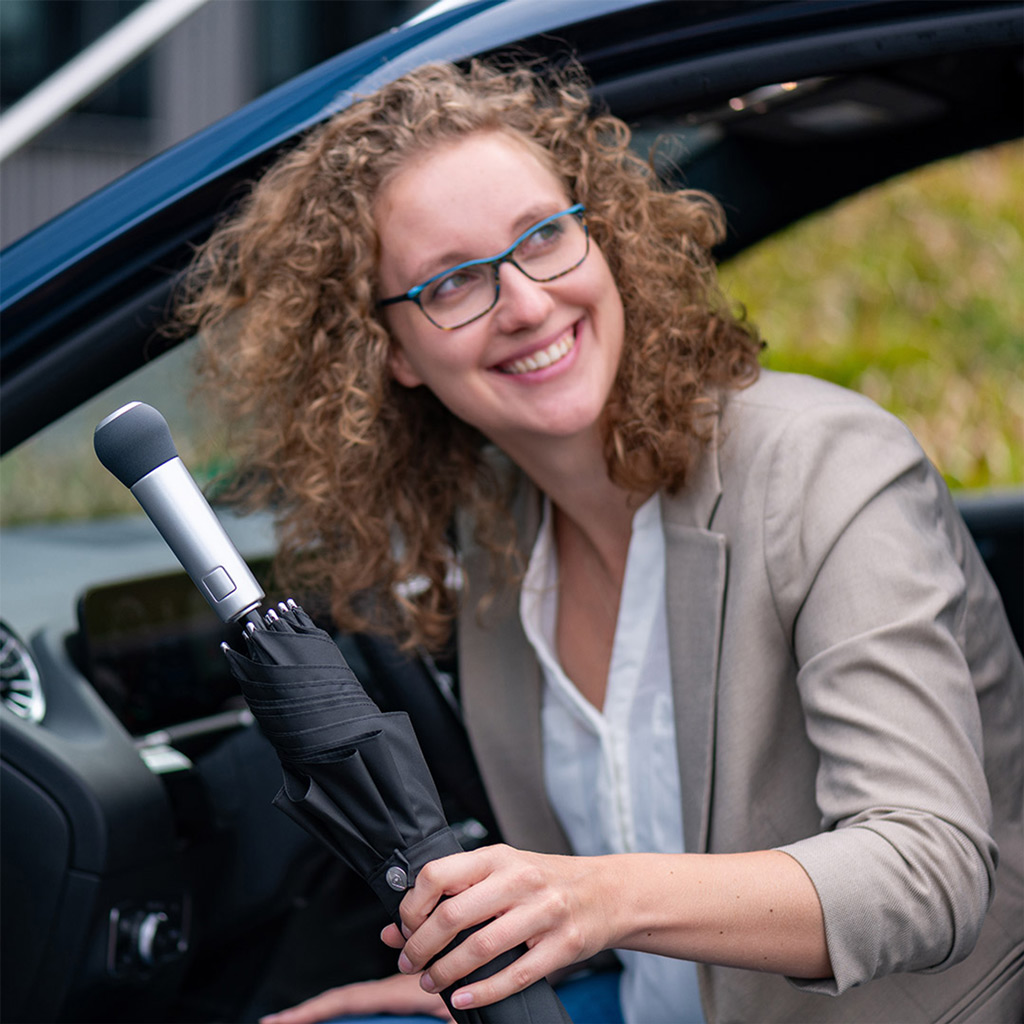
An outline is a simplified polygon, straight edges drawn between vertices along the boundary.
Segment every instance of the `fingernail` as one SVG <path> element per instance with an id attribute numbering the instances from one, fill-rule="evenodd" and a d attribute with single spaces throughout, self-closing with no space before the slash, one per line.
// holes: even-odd
<path id="1" fill-rule="evenodd" d="M 437 990 L 436 985 L 429 973 L 424 973 L 421 978 L 420 984 L 422 989 L 433 994 Z"/>
<path id="2" fill-rule="evenodd" d="M 453 1006 L 459 1009 L 464 1009 L 472 1006 L 474 1001 L 472 993 L 466 990 L 462 990 L 453 994 L 451 1001 Z"/>
<path id="3" fill-rule="evenodd" d="M 398 958 L 398 967 L 400 972 L 406 974 L 413 973 L 414 969 L 411 962 L 403 951 Z"/>
<path id="4" fill-rule="evenodd" d="M 403 923 L 401 926 L 401 931 L 403 936 L 407 941 L 412 935 L 412 931 Z"/>

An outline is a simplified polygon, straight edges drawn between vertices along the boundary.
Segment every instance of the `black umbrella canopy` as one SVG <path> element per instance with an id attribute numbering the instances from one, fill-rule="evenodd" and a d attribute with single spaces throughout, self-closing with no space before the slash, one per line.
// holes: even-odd
<path id="1" fill-rule="evenodd" d="M 250 709 L 281 759 L 285 782 L 273 802 L 367 881 L 395 923 L 401 925 L 399 904 L 426 862 L 463 850 L 440 809 L 442 804 L 406 713 L 380 711 L 361 686 L 334 641 L 292 600 L 268 612 L 260 624 L 250 620 L 245 629 L 246 656 L 225 645 L 223 649 Z M 451 1007 L 450 992 L 464 984 L 493 974 L 525 953 L 525 945 L 500 956 L 441 994 L 455 1019 L 466 1024 L 572 1024 L 555 992 L 544 980 L 499 1003 L 467 1011 Z"/>

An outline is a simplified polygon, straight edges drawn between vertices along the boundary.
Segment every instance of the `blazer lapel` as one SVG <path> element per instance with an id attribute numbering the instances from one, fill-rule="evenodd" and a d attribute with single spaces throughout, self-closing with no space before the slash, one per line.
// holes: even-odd
<path id="1" fill-rule="evenodd" d="M 677 747 L 682 792 L 685 849 L 692 852 L 706 852 L 713 777 L 715 721 L 718 673 L 727 572 L 726 538 L 707 529 L 722 494 L 716 443 L 704 451 L 683 492 L 675 497 L 662 496 L 662 512 L 666 546 L 666 594 Z"/>

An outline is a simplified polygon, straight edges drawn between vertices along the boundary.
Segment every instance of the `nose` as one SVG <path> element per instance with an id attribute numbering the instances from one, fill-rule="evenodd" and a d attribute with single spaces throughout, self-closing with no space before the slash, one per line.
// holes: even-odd
<path id="1" fill-rule="evenodd" d="M 499 295 L 495 311 L 497 324 L 503 331 L 512 332 L 536 326 L 544 321 L 551 311 L 554 301 L 546 285 L 532 280 L 510 263 L 503 263 L 499 268 Z"/>

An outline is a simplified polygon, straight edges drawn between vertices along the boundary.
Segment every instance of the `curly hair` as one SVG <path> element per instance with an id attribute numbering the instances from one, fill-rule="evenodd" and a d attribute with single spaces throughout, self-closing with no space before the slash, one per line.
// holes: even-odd
<path id="1" fill-rule="evenodd" d="M 722 389 L 742 387 L 757 377 L 759 343 L 754 329 L 729 311 L 718 290 L 710 248 L 724 235 L 724 213 L 713 198 L 697 191 L 668 191 L 629 147 L 629 128 L 611 115 L 592 112 L 586 77 L 576 66 L 539 75 L 535 67 L 473 63 L 465 70 L 446 64 L 421 67 L 340 111 L 279 160 L 197 253 L 174 311 L 178 328 L 202 332 L 200 373 L 228 414 L 236 436 L 236 475 L 227 497 L 245 510 L 272 507 L 279 529 L 278 574 L 288 585 L 330 594 L 331 612 L 339 628 L 390 633 L 406 645 L 437 649 L 447 641 L 457 602 L 451 583 L 453 520 L 464 509 L 476 525 L 476 540 L 490 553 L 494 589 L 516 581 L 520 568 L 511 518 L 509 480 L 481 434 L 452 415 L 426 388 L 406 389 L 393 380 L 388 366 L 391 340 L 377 307 L 375 200 L 391 175 L 437 145 L 482 131 L 510 132 L 539 149 L 574 201 L 585 204 L 588 227 L 604 254 L 622 294 L 626 331 L 620 368 L 603 416 L 605 458 L 612 481 L 630 490 L 674 492 L 682 486 Z"/>

